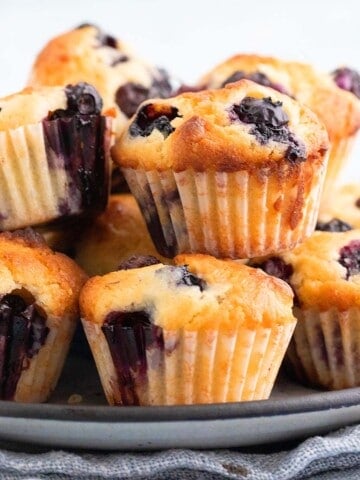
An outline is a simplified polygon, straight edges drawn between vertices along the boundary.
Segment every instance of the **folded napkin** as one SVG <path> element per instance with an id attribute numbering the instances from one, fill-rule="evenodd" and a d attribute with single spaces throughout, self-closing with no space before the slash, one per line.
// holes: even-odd
<path id="1" fill-rule="evenodd" d="M 216 450 L 206 451 L 184 450 L 171 450 L 152 453 L 93 453 L 54 451 L 43 453 L 28 453 L 16 452 L 4 449 L 0 450 L 0 480 L 36 480 L 40 479 L 69 480 L 173 480 L 219 480 L 228 479 L 251 480 L 298 480 L 302 479 L 333 480 L 343 479 L 350 480 L 360 480 L 360 425 L 343 429 L 323 437 L 317 436 L 306 440 L 291 450 L 272 453 L 251 453 L 251 449 L 233 450 Z"/>

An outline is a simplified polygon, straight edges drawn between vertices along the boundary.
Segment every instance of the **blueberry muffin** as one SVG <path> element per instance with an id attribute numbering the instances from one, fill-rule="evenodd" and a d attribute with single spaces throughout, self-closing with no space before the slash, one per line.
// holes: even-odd
<path id="1" fill-rule="evenodd" d="M 13 400 L 21 402 L 42 402 L 46 400 L 55 387 L 60 374 L 79 315 L 78 308 L 78 301 L 80 290 L 86 279 L 85 275 L 75 263 L 64 255 L 55 253 L 47 247 L 41 236 L 29 229 L 12 233 L 7 232 L 0 234 L 0 389 L 0 398 L 4 400 Z"/>
<path id="2" fill-rule="evenodd" d="M 90 83 L 98 90 L 104 102 L 104 109 L 115 108 L 117 115 L 117 129 L 120 130 L 125 120 L 133 115 L 141 102 L 149 98 L 157 97 L 164 98 L 170 96 L 172 89 L 168 75 L 165 70 L 153 67 L 137 57 L 123 42 L 104 32 L 94 25 L 84 24 L 51 40 L 39 54 L 32 68 L 28 84 L 32 86 L 54 86 L 83 81 Z"/>
<path id="3" fill-rule="evenodd" d="M 242 78 L 246 78 L 289 95 L 310 107 L 324 123 L 329 134 L 331 145 L 328 168 L 324 191 L 324 197 L 331 196 L 333 185 L 339 177 L 339 171 L 349 157 L 355 135 L 360 127 L 360 75 L 355 71 L 348 68 L 337 69 L 330 74 L 323 74 L 315 70 L 312 66 L 300 63 L 283 61 L 275 58 L 242 54 L 234 56 L 217 66 L 201 79 L 199 83 L 204 88 L 218 88 Z"/>
<path id="4" fill-rule="evenodd" d="M 80 236 L 80 240 L 76 243 L 75 252 L 75 260 L 90 276 L 97 275 L 101 275 L 116 270 L 121 263 L 128 258 L 135 255 L 149 255 L 156 256 L 157 253 L 146 227 L 146 225 L 136 201 L 132 195 L 129 194 L 111 195 L 107 208 L 103 214 L 96 218 L 92 224 L 85 228 Z"/>
<path id="5" fill-rule="evenodd" d="M 292 314 L 292 292 L 286 283 L 234 261 L 222 261 L 209 256 L 185 254 L 175 258 L 175 266 L 158 263 L 153 257 L 142 258 L 140 262 L 124 263 L 121 270 L 90 279 L 82 290 L 80 301 L 84 328 L 95 359 L 105 393 L 110 404 L 119 405 L 167 405 L 224 402 L 264 399 L 268 398 L 295 325 L 295 320 Z"/>
<path id="6" fill-rule="evenodd" d="M 111 131 L 111 118 L 101 115 L 102 102 L 96 90 L 88 84 L 81 83 L 64 87 L 45 87 L 38 89 L 28 88 L 16 94 L 0 99 L 0 213 L 0 230 L 9 230 L 41 224 L 78 215 L 89 215 L 100 212 L 105 208 L 108 196 Z"/>
<path id="7" fill-rule="evenodd" d="M 331 231 L 319 231 L 291 252 L 268 258 L 258 264 L 264 271 L 288 282 L 294 290 L 295 297 L 294 306 L 294 314 L 298 320 L 287 354 L 287 358 L 298 379 L 305 383 L 331 390 L 360 386 L 360 334 L 360 229 L 344 231 L 342 223 L 338 223 L 338 232 L 333 222 Z"/>
<path id="8" fill-rule="evenodd" d="M 336 223 L 340 221 L 347 225 L 346 229 L 356 228 L 360 228 L 360 184 L 352 183 L 340 186 L 334 191 L 331 197 L 323 200 L 320 205 L 320 209 L 318 221 L 318 228 L 322 230 L 326 229 L 332 231 L 333 224 L 337 230 Z"/>
<path id="9" fill-rule="evenodd" d="M 171 258 L 181 252 L 206 253 L 219 257 L 245 258 L 291 248 L 311 234 L 314 229 L 326 166 L 328 142 L 326 130 L 315 115 L 307 108 L 285 95 L 247 80 L 242 80 L 223 89 L 186 93 L 167 100 L 152 100 L 142 104 L 113 148 L 112 155 L 121 168 L 131 190 L 140 205 L 156 248 L 164 256 Z"/>

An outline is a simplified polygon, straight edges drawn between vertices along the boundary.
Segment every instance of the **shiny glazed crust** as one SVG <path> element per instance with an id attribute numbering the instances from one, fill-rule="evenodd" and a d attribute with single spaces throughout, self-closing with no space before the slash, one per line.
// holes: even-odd
<path id="1" fill-rule="evenodd" d="M 253 134 L 249 133 L 253 125 L 230 120 L 229 110 L 247 96 L 258 98 L 271 97 L 273 101 L 282 101 L 282 107 L 289 117 L 289 130 L 305 145 L 307 161 L 310 165 L 322 165 L 328 145 L 328 137 L 325 129 L 316 116 L 307 108 L 287 96 L 247 80 L 241 80 L 222 89 L 187 93 L 169 99 L 144 102 L 138 109 L 151 102 L 158 108 L 177 107 L 179 116 L 170 122 L 176 130 L 165 138 L 156 128 L 146 137 L 130 135 L 129 128 L 134 119 L 130 120 L 127 127 L 113 149 L 113 159 L 122 167 L 140 168 L 147 170 L 155 169 L 161 171 L 170 168 L 177 172 L 191 168 L 197 171 L 209 170 L 231 172 L 242 170 L 253 171 L 263 167 L 267 170 L 269 175 L 282 167 L 285 162 L 289 165 L 289 171 L 296 169 L 297 165 L 292 166 L 285 156 L 288 145 L 270 140 L 267 144 L 261 145 Z"/>
<path id="2" fill-rule="evenodd" d="M 282 85 L 289 94 L 312 109 L 324 123 L 328 132 L 331 141 L 352 136 L 360 127 L 360 101 L 351 93 L 339 88 L 333 81 L 330 75 L 318 72 L 311 66 L 303 63 L 283 61 L 275 58 L 248 54 L 240 54 L 232 57 L 217 66 L 199 80 L 199 85 L 204 85 L 208 88 L 218 88 L 235 72 L 240 70 L 249 73 L 257 71 L 265 74 L 273 82 Z"/>
<path id="3" fill-rule="evenodd" d="M 43 309 L 48 316 L 57 317 L 67 316 L 75 321 L 78 317 L 78 299 L 80 290 L 86 279 L 86 275 L 74 261 L 62 254 L 53 252 L 46 244 L 42 237 L 31 230 L 26 230 L 0 234 L 0 275 L 1 281 L 0 294 L 6 294 L 23 289 L 31 294 L 39 307 Z"/>
<path id="4" fill-rule="evenodd" d="M 93 277 L 85 284 L 80 297 L 80 306 L 84 321 L 102 325 L 108 313 L 115 311 L 144 310 L 156 305 L 155 323 L 166 330 L 181 329 L 192 331 L 221 328 L 223 331 L 234 332 L 240 325 L 253 328 L 260 324 L 264 326 L 280 325 L 295 322 L 291 312 L 292 298 L 291 289 L 283 282 L 260 271 L 232 261 L 222 261 L 206 255 L 178 255 L 174 260 L 176 265 L 187 265 L 190 272 L 205 280 L 207 287 L 202 291 L 198 288 L 185 285 L 176 285 L 170 281 L 165 269 L 173 268 L 161 264 L 130 270 L 123 270 L 110 273 L 102 277 Z"/>

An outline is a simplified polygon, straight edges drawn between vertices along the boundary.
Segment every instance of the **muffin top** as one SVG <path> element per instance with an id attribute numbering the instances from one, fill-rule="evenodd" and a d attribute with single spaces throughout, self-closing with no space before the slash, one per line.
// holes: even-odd
<path id="1" fill-rule="evenodd" d="M 28 296 L 34 297 L 36 303 L 46 314 L 60 317 L 67 315 L 77 318 L 79 292 L 86 279 L 85 273 L 69 258 L 62 254 L 53 252 L 46 244 L 43 238 L 30 229 L 20 231 L 0 233 L 0 295 L 5 295 L 11 293 L 18 294 L 26 300 Z"/>
<path id="2" fill-rule="evenodd" d="M 157 264 L 109 273 L 102 277 L 94 277 L 87 282 L 82 292 L 80 301 L 82 314 L 87 321 L 102 324 L 115 313 L 125 313 L 146 312 L 151 323 L 166 329 L 176 329 L 183 328 L 187 330 L 212 329 L 222 328 L 229 331 L 233 331 L 243 324 L 251 328 L 260 323 L 264 325 L 283 324 L 295 321 L 291 313 L 292 297 L 291 289 L 284 282 L 265 274 L 260 270 L 251 268 L 232 261 L 222 261 L 209 256 L 196 254 L 185 254 L 175 257 L 175 266 Z"/>
<path id="3" fill-rule="evenodd" d="M 164 170 L 170 168 L 177 172 L 192 168 L 197 171 L 211 170 L 232 172 L 245 169 L 250 170 L 265 166 L 269 171 L 283 166 L 285 161 L 291 170 L 304 161 L 321 165 L 324 161 L 324 154 L 328 146 L 328 137 L 325 129 L 316 116 L 307 108 L 285 95 L 247 80 L 241 80 L 222 89 L 185 93 L 167 100 L 150 100 L 142 104 L 113 148 L 113 159 L 123 167 Z"/>
<path id="4" fill-rule="evenodd" d="M 69 85 L 65 87 L 47 87 L 33 88 L 29 87 L 19 92 L 0 99 L 0 131 L 17 128 L 27 125 L 35 124 L 45 119 L 49 120 L 62 116 L 70 116 L 78 114 L 90 115 L 93 114 L 100 114 L 102 107 L 102 100 L 95 88 L 88 84 L 84 83 Z"/>
<path id="5" fill-rule="evenodd" d="M 335 308 L 341 311 L 360 306 L 360 229 L 336 232 L 317 231 L 310 238 L 290 252 L 284 253 L 275 257 L 271 257 L 261 261 L 254 261 L 254 263 L 268 273 L 288 282 L 292 286 L 297 300 L 302 308 L 309 309 L 314 308 L 324 311 Z"/>
<path id="6" fill-rule="evenodd" d="M 104 108 L 107 109 L 115 107 L 121 117 L 122 122 L 133 114 L 140 103 L 148 98 L 169 96 L 172 90 L 167 73 L 163 70 L 151 66 L 133 54 L 127 45 L 115 38 L 103 32 L 94 25 L 85 24 L 52 39 L 39 54 L 32 69 L 29 80 L 28 85 L 33 86 L 40 86 L 45 85 L 52 86 L 84 81 L 94 85 L 104 100 Z"/>
<path id="7" fill-rule="evenodd" d="M 106 211 L 95 220 L 89 228 L 84 230 L 80 240 L 76 246 L 76 254 L 75 259 L 80 266 L 90 275 L 101 275 L 116 270 L 123 261 L 129 257 L 135 255 L 152 255 L 157 256 L 162 259 L 157 253 L 146 227 L 145 223 L 135 199 L 131 194 L 123 194 L 121 195 L 114 195 L 110 197 Z"/>
<path id="8" fill-rule="evenodd" d="M 287 94 L 310 107 L 324 123 L 329 134 L 330 140 L 335 140 L 352 135 L 360 128 L 360 102 L 358 98 L 358 92 L 360 95 L 360 76 L 357 80 L 356 73 L 350 69 L 339 69 L 331 74 L 322 74 L 309 65 L 296 62 L 287 62 L 274 58 L 248 54 L 241 54 L 232 57 L 220 64 L 200 79 L 199 84 L 205 88 L 218 88 L 242 78 L 247 78 Z"/>
<path id="9" fill-rule="evenodd" d="M 352 184 L 346 184 L 337 188 L 332 195 L 327 197 L 321 204 L 318 220 L 318 229 L 332 231 L 339 230 L 339 226 L 338 221 L 342 222 L 342 229 L 360 228 L 360 184 Z"/>

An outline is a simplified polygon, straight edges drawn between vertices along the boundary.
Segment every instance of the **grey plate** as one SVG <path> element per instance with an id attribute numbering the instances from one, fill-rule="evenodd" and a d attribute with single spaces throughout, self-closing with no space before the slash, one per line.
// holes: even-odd
<path id="1" fill-rule="evenodd" d="M 18 404 L 11 402 L 0 402 L 0 440 L 57 447 L 99 449 L 146 450 L 164 448 L 210 448 L 248 446 L 288 440 L 325 432 L 360 421 L 360 388 L 325 393 L 306 388 L 283 377 L 278 380 L 270 400 L 240 403 L 165 407 L 110 407 L 106 404 L 95 368 L 91 359 L 87 356 L 71 353 L 57 388 L 49 404 Z M 82 395 L 82 403 L 74 405 L 67 402 L 72 394 Z"/>

